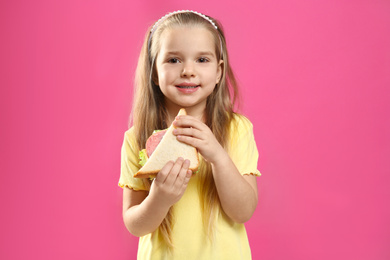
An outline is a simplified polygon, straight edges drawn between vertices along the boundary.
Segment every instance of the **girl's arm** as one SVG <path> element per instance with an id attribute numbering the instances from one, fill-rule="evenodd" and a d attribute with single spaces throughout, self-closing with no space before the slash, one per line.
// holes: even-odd
<path id="1" fill-rule="evenodd" d="M 223 210 L 232 220 L 239 223 L 243 223 L 249 220 L 255 211 L 258 201 L 257 181 L 255 176 L 249 175 L 241 175 L 225 150 L 218 153 L 220 153 L 219 159 L 211 163 L 213 171 L 213 176 Z"/>
<path id="2" fill-rule="evenodd" d="M 204 123 L 193 117 L 189 116 L 180 116 L 174 121 L 174 125 L 178 128 L 173 132 L 177 136 L 178 140 L 189 144 L 197 148 L 202 155 L 212 166 L 214 180 L 222 207 L 225 213 L 234 221 L 239 223 L 243 223 L 249 220 L 253 214 L 256 208 L 258 200 L 258 195 L 256 177 L 249 175 L 241 175 L 228 154 L 219 143 L 209 128 Z"/>
<path id="3" fill-rule="evenodd" d="M 150 192 L 146 191 L 136 191 L 125 187 L 123 193 L 123 218 L 126 228 L 134 235 L 139 237 L 151 233 L 157 229 L 167 214 L 170 207 L 178 201 L 182 197 L 190 179 L 192 172 L 188 169 L 190 164 L 188 160 L 183 160 L 183 158 L 178 158 L 176 162 L 168 162 L 158 174 L 151 186 Z"/>

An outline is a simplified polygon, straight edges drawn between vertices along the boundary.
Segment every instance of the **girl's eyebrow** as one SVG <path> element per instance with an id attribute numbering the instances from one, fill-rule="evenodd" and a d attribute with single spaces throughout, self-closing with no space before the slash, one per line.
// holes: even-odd
<path id="1" fill-rule="evenodd" d="M 204 52 L 200 52 L 199 55 L 204 56 L 210 56 L 215 57 L 215 56 L 214 52 L 208 51 Z"/>
<path id="2" fill-rule="evenodd" d="M 178 51 L 168 51 L 170 52 L 166 52 L 165 55 L 177 55 L 182 54 Z"/>
<path id="3" fill-rule="evenodd" d="M 214 52 L 210 51 L 203 51 L 196 54 L 199 56 L 210 56 L 215 57 L 215 56 Z M 179 51 L 169 51 L 164 54 L 168 56 L 171 55 L 179 55 L 183 54 Z"/>

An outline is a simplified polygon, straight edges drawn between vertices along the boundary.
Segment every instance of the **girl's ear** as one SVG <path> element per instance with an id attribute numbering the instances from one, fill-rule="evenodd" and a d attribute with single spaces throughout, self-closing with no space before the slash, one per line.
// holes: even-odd
<path id="1" fill-rule="evenodd" d="M 223 66 L 223 60 L 220 60 L 218 65 L 217 70 L 216 84 L 218 84 L 222 76 Z"/>
<path id="2" fill-rule="evenodd" d="M 159 82 L 158 78 L 157 73 L 154 73 L 153 78 L 152 76 L 153 83 L 157 86 L 159 86 Z"/>
<path id="3" fill-rule="evenodd" d="M 152 79 L 153 83 L 157 86 L 159 86 L 159 82 L 157 70 L 156 68 L 153 68 L 153 72 Z"/>

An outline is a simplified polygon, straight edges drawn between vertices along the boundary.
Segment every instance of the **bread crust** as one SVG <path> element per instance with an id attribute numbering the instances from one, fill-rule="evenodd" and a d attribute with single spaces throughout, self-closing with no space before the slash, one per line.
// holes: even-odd
<path id="1" fill-rule="evenodd" d="M 138 171 L 134 176 L 134 177 L 139 178 L 155 178 L 161 169 L 159 170 L 152 171 L 148 171 L 142 172 L 144 171 Z M 196 168 L 189 168 L 189 170 L 190 170 L 194 173 L 198 170 L 199 166 L 195 167 Z M 199 165 L 199 159 L 197 163 Z"/>

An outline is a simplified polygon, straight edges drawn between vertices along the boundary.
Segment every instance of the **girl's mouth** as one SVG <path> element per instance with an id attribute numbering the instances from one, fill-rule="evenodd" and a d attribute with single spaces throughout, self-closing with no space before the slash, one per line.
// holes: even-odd
<path id="1" fill-rule="evenodd" d="M 197 85 L 195 86 L 175 86 L 182 89 L 190 89 L 200 87 Z"/>
<path id="2" fill-rule="evenodd" d="M 196 92 L 200 86 L 201 85 L 189 84 L 185 84 L 181 85 L 176 85 L 176 88 L 181 92 L 185 94 L 190 94 Z"/>

